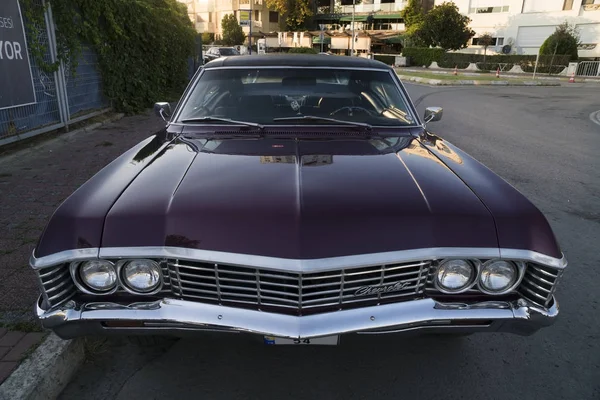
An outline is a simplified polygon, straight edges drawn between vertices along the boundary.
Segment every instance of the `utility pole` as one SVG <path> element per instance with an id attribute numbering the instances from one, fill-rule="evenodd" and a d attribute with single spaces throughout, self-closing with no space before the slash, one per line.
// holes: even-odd
<path id="1" fill-rule="evenodd" d="M 351 56 L 354 56 L 355 40 L 355 10 L 356 0 L 353 0 L 352 18 L 351 27 L 352 37 L 351 42 L 352 40 L 351 51 Z"/>
<path id="2" fill-rule="evenodd" d="M 324 34 L 325 24 L 321 24 L 319 25 L 320 29 L 320 40 L 321 54 L 323 51 L 324 43 Z"/>
<path id="3" fill-rule="evenodd" d="M 250 6 L 249 25 L 249 36 L 248 41 L 249 39 L 249 55 L 252 55 L 252 17 L 253 9 L 252 4 L 254 0 L 250 0 Z"/>

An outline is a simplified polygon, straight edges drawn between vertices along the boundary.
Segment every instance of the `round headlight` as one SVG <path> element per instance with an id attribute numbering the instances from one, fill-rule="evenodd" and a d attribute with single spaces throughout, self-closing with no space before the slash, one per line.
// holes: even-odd
<path id="1" fill-rule="evenodd" d="M 501 260 L 495 260 L 485 263 L 481 268 L 479 280 L 479 285 L 481 290 L 490 294 L 496 294 L 504 292 L 512 287 L 518 279 L 518 271 L 514 264 L 510 262 Z"/>
<path id="2" fill-rule="evenodd" d="M 117 275 L 115 267 L 111 262 L 104 260 L 93 260 L 85 262 L 80 268 L 79 273 L 82 282 L 94 291 L 101 292 L 105 292 L 109 291 L 115 287 L 117 282 Z"/>
<path id="3" fill-rule="evenodd" d="M 161 270 L 159 265 L 155 261 L 142 259 L 129 262 L 125 265 L 122 275 L 124 282 L 133 292 L 146 293 L 151 292 L 158 288 L 161 282 Z"/>
<path id="4" fill-rule="evenodd" d="M 457 259 L 458 260 L 449 260 L 442 263 L 437 270 L 436 281 L 438 288 L 445 292 L 457 293 L 469 287 L 473 283 L 475 274 L 474 268 L 469 261 Z"/>

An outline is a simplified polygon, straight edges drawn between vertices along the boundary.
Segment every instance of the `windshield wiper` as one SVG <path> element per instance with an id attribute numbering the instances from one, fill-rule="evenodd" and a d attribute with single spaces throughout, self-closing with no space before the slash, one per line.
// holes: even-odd
<path id="1" fill-rule="evenodd" d="M 244 125 L 259 128 L 260 130 L 264 129 L 264 126 L 260 124 L 252 122 L 234 120 L 227 118 L 216 117 L 206 116 L 207 117 L 190 118 L 181 120 L 182 123 L 205 122 L 225 122 L 233 124 Z"/>
<path id="2" fill-rule="evenodd" d="M 300 115 L 296 116 L 276 118 L 272 120 L 275 122 L 282 121 L 306 120 L 311 121 L 324 121 L 331 122 L 359 127 L 365 128 L 367 130 L 371 130 L 372 126 L 366 123 L 349 121 L 340 120 L 332 118 L 323 117 L 308 115 Z"/>

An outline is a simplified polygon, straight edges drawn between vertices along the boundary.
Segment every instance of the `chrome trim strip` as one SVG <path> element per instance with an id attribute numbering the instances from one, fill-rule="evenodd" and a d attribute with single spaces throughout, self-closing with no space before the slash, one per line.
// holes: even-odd
<path id="1" fill-rule="evenodd" d="M 249 267 L 256 267 L 286 272 L 297 272 L 301 273 L 320 272 L 345 268 L 362 267 L 427 260 L 433 260 L 451 257 L 480 258 L 498 258 L 500 254 L 498 248 L 430 248 L 366 254 L 316 259 L 291 259 L 243 254 L 173 247 L 135 247 L 131 248 L 101 248 L 98 257 L 105 258 L 135 258 L 139 257 L 148 258 L 161 258 L 184 259 L 213 263 L 218 263 Z"/>
<path id="2" fill-rule="evenodd" d="M 497 258 L 535 262 L 556 269 L 564 269 L 568 264 L 564 256 L 559 259 L 528 250 L 488 248 L 427 248 L 326 258 L 301 260 L 194 249 L 173 247 L 114 247 L 99 249 L 95 248 L 70 250 L 39 258 L 31 257 L 30 264 L 34 269 L 38 269 L 65 262 L 80 261 L 98 258 L 165 258 L 184 259 L 214 263 L 220 263 L 243 266 L 257 267 L 282 271 L 305 272 L 318 272 L 343 268 L 359 267 L 424 260 L 440 260 L 446 258 Z"/>
<path id="3" fill-rule="evenodd" d="M 44 268 L 58 264 L 76 261 L 84 261 L 98 258 L 99 248 L 85 248 L 81 249 L 76 249 L 63 251 L 46 256 L 38 258 L 35 257 L 35 249 L 31 256 L 29 263 L 32 268 L 37 270 L 38 269 Z"/>
<path id="4" fill-rule="evenodd" d="M 501 259 L 529 261 L 560 270 L 564 269 L 568 266 L 568 262 L 563 253 L 560 259 L 545 255 L 534 251 L 517 249 L 512 249 L 500 248 Z"/>
<path id="5" fill-rule="evenodd" d="M 108 333 L 111 329 L 102 328 L 101 322 L 126 320 L 153 323 L 172 323 L 185 324 L 188 329 L 202 330 L 208 328 L 219 328 L 226 330 L 289 338 L 305 338 L 388 329 L 402 330 L 442 323 L 453 320 L 464 322 L 471 320 L 491 320 L 496 324 L 495 329 L 528 334 L 552 323 L 558 314 L 558 306 L 556 302 L 548 309 L 543 309 L 523 300 L 497 305 L 488 302 L 484 304 L 462 305 L 455 307 L 427 299 L 298 317 L 230 307 L 170 299 L 164 299 L 153 303 L 137 303 L 126 306 L 119 304 L 104 303 L 103 307 L 90 307 L 84 304 L 80 307 L 72 308 L 63 307 L 48 311 L 41 309 L 38 301 L 37 314 L 46 328 L 54 329 L 63 337 L 75 337 L 89 332 L 91 322 L 95 325 L 96 333 Z M 139 328 L 147 332 L 151 327 Z M 125 333 L 131 328 L 124 328 Z"/>

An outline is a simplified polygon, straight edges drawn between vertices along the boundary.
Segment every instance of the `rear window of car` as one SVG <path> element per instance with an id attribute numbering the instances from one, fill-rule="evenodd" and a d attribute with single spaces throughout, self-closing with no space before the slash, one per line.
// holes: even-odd
<path id="1" fill-rule="evenodd" d="M 182 109 L 179 120 L 207 117 L 226 118 L 264 124 L 274 124 L 274 119 L 303 115 L 341 119 L 377 125 L 414 125 L 415 121 L 408 106 L 406 98 L 401 89 L 388 71 L 314 68 L 250 68 L 246 69 L 208 69 L 203 73 Z M 296 120 L 288 124 L 299 124 Z M 277 125 L 283 124 L 278 120 Z"/>
<path id="2" fill-rule="evenodd" d="M 220 54 L 225 56 L 230 55 L 237 55 L 239 54 L 237 50 L 230 48 L 222 48 L 220 49 L 219 50 Z"/>

